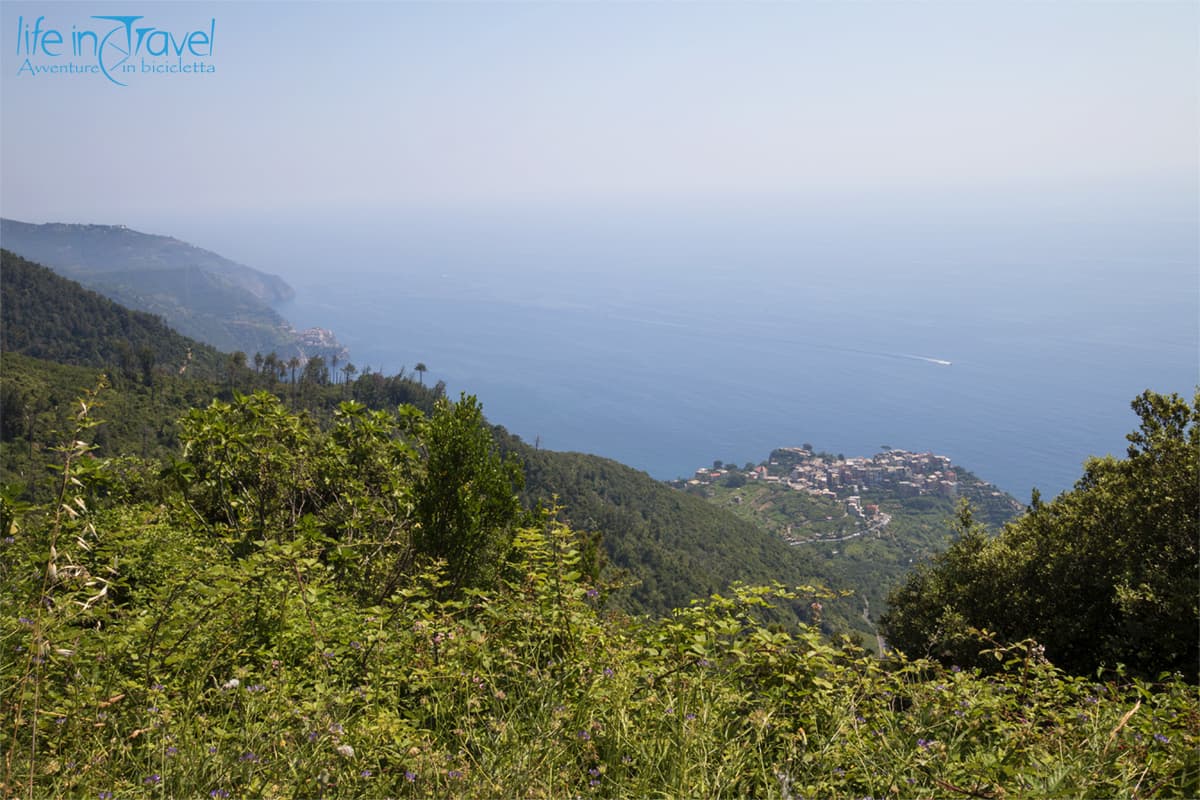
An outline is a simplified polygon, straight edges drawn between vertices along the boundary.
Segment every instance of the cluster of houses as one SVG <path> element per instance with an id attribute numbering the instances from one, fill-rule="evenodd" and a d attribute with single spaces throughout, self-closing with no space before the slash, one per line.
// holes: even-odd
<path id="1" fill-rule="evenodd" d="M 844 500 L 850 512 L 862 518 L 870 518 L 879 512 L 875 506 L 861 504 L 860 494 L 872 490 L 890 490 L 902 496 L 937 495 L 952 498 L 958 495 L 958 479 L 948 457 L 929 453 L 914 453 L 893 448 L 870 457 L 842 458 L 816 454 L 809 449 L 792 447 L 773 450 L 769 462 L 744 473 L 745 479 L 781 484 L 816 496 Z M 714 482 L 729 474 L 729 470 L 700 468 L 688 483 L 694 485 Z"/>

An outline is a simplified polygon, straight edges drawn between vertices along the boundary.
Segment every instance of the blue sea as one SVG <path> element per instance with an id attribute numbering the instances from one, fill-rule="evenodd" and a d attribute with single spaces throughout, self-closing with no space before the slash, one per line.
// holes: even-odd
<path id="1" fill-rule="evenodd" d="M 305 224 L 284 220 L 241 230 L 231 223 L 202 232 L 201 245 L 286 278 L 298 290 L 296 300 L 279 309 L 296 325 L 329 327 L 349 349 L 355 366 L 388 373 L 426 363 L 425 380 L 479 396 L 489 419 L 543 448 L 589 452 L 620 460 L 663 480 L 683 476 L 714 461 L 762 461 L 773 448 L 808 443 L 835 454 L 870 455 L 885 446 L 942 454 L 1023 500 L 1036 486 L 1048 497 L 1072 486 L 1089 455 L 1122 454 L 1136 422 L 1128 403 L 1144 389 L 1191 394 L 1198 382 L 1200 295 L 1194 222 L 1186 214 L 1108 209 L 1057 215 L 1018 205 L 996 219 L 983 212 L 903 215 L 842 207 L 835 213 L 691 212 L 369 217 Z"/>

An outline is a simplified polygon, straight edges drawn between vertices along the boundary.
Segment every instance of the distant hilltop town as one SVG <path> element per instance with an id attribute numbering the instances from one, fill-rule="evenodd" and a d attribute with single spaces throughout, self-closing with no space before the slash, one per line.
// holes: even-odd
<path id="1" fill-rule="evenodd" d="M 774 450 L 768 462 L 743 471 L 730 466 L 698 469 L 688 485 L 694 486 L 712 483 L 739 472 L 747 479 L 781 484 L 815 496 L 845 500 L 871 490 L 889 490 L 900 496 L 936 495 L 951 498 L 958 497 L 959 477 L 949 457 L 930 453 L 914 453 L 898 449 L 888 449 L 869 458 L 859 457 L 847 458 L 814 452 L 809 448 L 787 447 Z"/>
<path id="2" fill-rule="evenodd" d="M 298 331 L 291 329 L 296 337 L 302 363 L 306 363 L 312 357 L 320 356 L 325 359 L 346 362 L 350 356 L 348 349 L 338 342 L 334 333 L 330 330 L 318 327 L 313 327 Z"/>

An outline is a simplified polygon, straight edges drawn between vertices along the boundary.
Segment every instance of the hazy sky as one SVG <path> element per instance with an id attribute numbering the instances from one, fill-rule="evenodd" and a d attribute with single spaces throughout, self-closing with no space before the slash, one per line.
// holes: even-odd
<path id="1" fill-rule="evenodd" d="M 606 2 L 339 3 L 5 3 L 0 8 L 2 119 L 0 127 L 0 214 L 18 219 L 117 222 L 146 227 L 174 217 L 332 212 L 386 214 L 393 209 L 771 203 L 773 199 L 924 193 L 1089 190 L 1100 185 L 1159 186 L 1194 196 L 1198 170 L 1198 3 L 1174 3 L 744 3 Z M 181 35 L 216 24 L 210 75 L 131 75 L 125 88 L 96 75 L 22 75 L 18 19 L 67 32 L 97 26 L 91 15 L 144 14 L 143 24 Z"/>

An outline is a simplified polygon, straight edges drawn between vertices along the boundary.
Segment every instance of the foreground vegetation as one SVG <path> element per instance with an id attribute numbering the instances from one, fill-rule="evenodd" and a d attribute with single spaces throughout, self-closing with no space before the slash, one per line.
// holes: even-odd
<path id="1" fill-rule="evenodd" d="M 881 661 L 849 643 L 832 643 L 811 626 L 785 630 L 760 622 L 769 602 L 804 603 L 820 614 L 821 589 L 736 588 L 654 621 L 610 611 L 588 542 L 552 517 L 518 512 L 512 473 L 496 453 L 473 400 L 387 415 L 347 403 L 327 434 L 262 393 L 190 413 L 182 423 L 183 457 L 162 475 L 90 456 L 87 441 L 96 409 L 81 402 L 77 430 L 62 451 L 56 501 L 35 508 L 5 499 L 0 584 L 0 743 L 4 795 L 101 797 L 618 796 L 906 797 L 911 796 L 1193 796 L 1200 792 L 1200 713 L 1193 688 L 1172 674 L 1144 682 L 1115 672 L 1069 677 L 1046 661 L 1032 641 L 995 646 L 990 671 L 897 658 Z"/>

